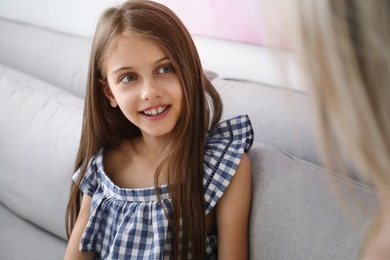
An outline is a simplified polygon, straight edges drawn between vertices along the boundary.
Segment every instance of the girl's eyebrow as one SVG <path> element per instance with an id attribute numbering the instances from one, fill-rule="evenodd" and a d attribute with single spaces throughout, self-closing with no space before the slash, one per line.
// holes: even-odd
<path id="1" fill-rule="evenodd" d="M 166 56 L 164 56 L 164 57 L 156 61 L 155 64 L 161 63 L 160 62 L 165 60 L 169 60 L 170 59 Z"/>
<path id="2" fill-rule="evenodd" d="M 121 67 L 116 69 L 111 72 L 112 75 L 118 73 L 119 71 L 132 69 L 132 67 Z"/>
<path id="3" fill-rule="evenodd" d="M 119 71 L 132 69 L 134 67 L 128 66 L 124 66 L 126 67 L 121 67 L 116 69 L 111 72 L 111 74 L 115 74 L 119 72 Z M 166 56 L 162 57 L 164 58 L 158 59 L 158 60 L 153 63 L 156 64 L 157 64 L 165 60 L 169 60 L 170 59 Z"/>

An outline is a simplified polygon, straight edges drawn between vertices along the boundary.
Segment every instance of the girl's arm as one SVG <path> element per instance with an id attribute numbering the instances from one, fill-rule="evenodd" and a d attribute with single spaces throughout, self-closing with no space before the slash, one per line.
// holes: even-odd
<path id="1" fill-rule="evenodd" d="M 80 241 L 85 228 L 89 219 L 90 210 L 91 202 L 91 197 L 85 194 L 84 193 L 81 206 L 79 214 L 69 240 L 65 255 L 64 260 L 75 260 L 94 259 L 96 253 L 92 252 L 80 252 L 79 249 Z"/>
<path id="2" fill-rule="evenodd" d="M 218 238 L 218 259 L 248 259 L 248 224 L 251 201 L 251 169 L 249 159 L 245 153 L 244 153 L 239 166 L 224 194 L 216 205 L 216 214 Z"/>

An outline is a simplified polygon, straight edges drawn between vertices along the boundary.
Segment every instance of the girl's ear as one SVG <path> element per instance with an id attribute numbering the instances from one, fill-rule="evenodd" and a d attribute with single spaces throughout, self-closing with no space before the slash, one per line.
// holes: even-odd
<path id="1" fill-rule="evenodd" d="M 106 82 L 104 81 L 100 81 L 103 92 L 108 99 L 110 103 L 110 105 L 114 108 L 118 106 L 118 105 L 115 98 L 112 93 L 110 88 Z"/>

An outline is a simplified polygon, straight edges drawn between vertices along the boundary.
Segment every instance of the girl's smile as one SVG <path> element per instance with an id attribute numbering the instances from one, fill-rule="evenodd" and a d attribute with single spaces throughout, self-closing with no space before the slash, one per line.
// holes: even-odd
<path id="1" fill-rule="evenodd" d="M 169 134 L 176 124 L 182 112 L 182 89 L 179 78 L 170 60 L 162 48 L 148 40 L 139 36 L 129 35 L 121 35 L 118 38 L 114 47 L 107 57 L 104 62 L 105 73 L 107 76 L 107 83 L 104 87 L 104 92 L 113 107 L 118 106 L 129 121 L 141 129 L 142 135 L 159 136 L 163 136 Z"/>
<path id="2" fill-rule="evenodd" d="M 140 112 L 146 119 L 151 120 L 159 120 L 165 117 L 169 112 L 170 105 L 160 105 L 158 106 L 156 106 L 152 107 Z"/>

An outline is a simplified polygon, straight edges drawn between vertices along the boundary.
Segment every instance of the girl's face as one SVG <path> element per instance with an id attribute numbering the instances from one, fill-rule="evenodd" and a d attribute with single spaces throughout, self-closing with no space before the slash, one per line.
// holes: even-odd
<path id="1" fill-rule="evenodd" d="M 123 36 L 118 37 L 116 44 L 108 57 L 104 60 L 104 68 L 108 84 L 104 88 L 104 92 L 113 107 L 119 106 L 126 118 L 139 128 L 143 135 L 158 136 L 163 136 L 169 134 L 176 124 L 182 112 L 182 88 L 178 76 L 165 52 L 158 46 L 143 38 L 135 36 Z"/>

